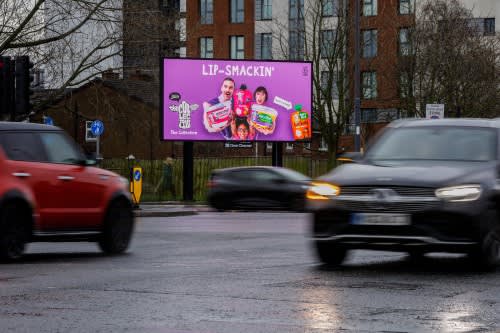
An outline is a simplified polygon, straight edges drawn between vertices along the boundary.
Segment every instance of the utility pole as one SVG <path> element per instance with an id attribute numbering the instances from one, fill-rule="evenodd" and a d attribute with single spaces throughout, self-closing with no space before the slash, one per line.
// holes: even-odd
<path id="1" fill-rule="evenodd" d="M 355 146 L 355 151 L 359 152 L 361 147 L 360 142 L 360 134 L 361 130 L 360 126 L 361 122 L 360 97 L 360 31 L 360 0 L 354 0 L 355 5 L 354 6 L 355 13 L 354 14 L 354 26 L 355 30 L 354 45 L 354 110 L 355 132 L 354 142 Z"/>

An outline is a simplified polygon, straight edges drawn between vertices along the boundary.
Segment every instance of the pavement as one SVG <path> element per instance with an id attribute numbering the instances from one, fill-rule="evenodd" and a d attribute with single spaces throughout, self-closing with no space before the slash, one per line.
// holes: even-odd
<path id="1" fill-rule="evenodd" d="M 149 202 L 139 203 L 138 207 L 134 208 L 134 213 L 136 217 L 171 217 L 180 216 L 195 215 L 202 211 L 213 211 L 207 204 L 191 202 L 171 201 L 166 201 L 164 202 Z"/>

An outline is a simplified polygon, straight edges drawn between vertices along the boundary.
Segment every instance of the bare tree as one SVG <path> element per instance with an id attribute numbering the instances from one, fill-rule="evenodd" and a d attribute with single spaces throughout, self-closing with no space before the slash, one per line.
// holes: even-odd
<path id="1" fill-rule="evenodd" d="M 425 105 L 429 103 L 445 103 L 445 117 L 491 117 L 500 115 L 499 94 L 500 36 L 486 36 L 483 22 L 472 17 L 471 11 L 465 8 L 456 0 L 435 0 L 424 2 L 417 11 L 415 27 L 409 31 L 409 44 L 404 48 L 400 47 L 399 74 L 401 79 L 402 107 L 407 111 L 409 116 L 425 117 Z"/>
<path id="2" fill-rule="evenodd" d="M 121 39 L 121 1 L 114 0 L 10 0 L 4 1 L 0 7 L 0 53 L 6 55 L 30 55 L 37 67 L 44 69 L 44 73 L 48 87 L 57 88 L 79 85 L 98 73 L 111 67 L 112 62 L 106 61 L 120 54 L 121 50 L 119 46 Z"/>
<path id="3" fill-rule="evenodd" d="M 349 33 L 349 24 L 347 20 L 346 9 L 342 5 L 342 1 L 320 0 L 306 2 L 303 12 L 297 7 L 296 19 L 285 22 L 276 22 L 280 30 L 273 34 L 278 41 L 279 48 L 285 59 L 303 59 L 312 62 L 313 74 L 313 121 L 319 129 L 321 137 L 328 143 L 328 167 L 333 167 L 336 162 L 336 155 L 340 136 L 344 133 L 350 118 L 352 104 L 348 98 L 350 89 L 348 77 L 347 54 L 347 40 Z"/>

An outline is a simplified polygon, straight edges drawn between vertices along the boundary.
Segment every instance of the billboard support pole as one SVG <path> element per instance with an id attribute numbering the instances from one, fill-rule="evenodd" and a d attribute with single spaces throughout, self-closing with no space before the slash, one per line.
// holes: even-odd
<path id="1" fill-rule="evenodd" d="M 194 166 L 193 159 L 193 141 L 184 141 L 183 144 L 183 201 L 193 201 L 193 164 Z"/>
<path id="2" fill-rule="evenodd" d="M 273 142 L 272 151 L 272 166 L 281 167 L 283 166 L 283 158 L 282 149 L 283 145 L 282 142 Z"/>

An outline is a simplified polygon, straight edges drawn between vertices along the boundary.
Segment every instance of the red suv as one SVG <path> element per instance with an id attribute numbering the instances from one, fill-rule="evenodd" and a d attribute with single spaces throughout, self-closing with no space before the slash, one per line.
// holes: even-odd
<path id="1" fill-rule="evenodd" d="M 133 207 L 126 179 L 112 172 L 92 166 L 96 162 L 88 160 L 71 138 L 61 128 L 40 124 L 26 123 L 0 122 L 0 258 L 4 260 L 13 260 L 21 257 L 27 243 L 42 241 L 96 241 L 104 252 L 114 254 L 123 252 L 128 248 L 134 227 Z"/>

